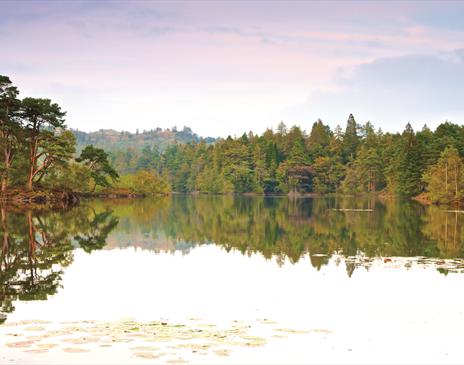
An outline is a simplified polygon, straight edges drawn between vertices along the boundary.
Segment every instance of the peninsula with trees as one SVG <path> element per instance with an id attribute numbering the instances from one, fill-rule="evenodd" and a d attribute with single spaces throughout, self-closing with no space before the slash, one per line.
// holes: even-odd
<path id="1" fill-rule="evenodd" d="M 155 195 L 169 192 L 227 194 L 278 194 L 335 193 L 352 194 L 375 193 L 408 198 L 417 197 L 424 201 L 442 204 L 460 205 L 464 195 L 464 127 L 448 122 L 441 123 L 434 131 L 425 126 L 419 131 L 414 131 L 408 122 L 401 133 L 386 133 L 375 129 L 372 123 L 358 124 L 353 115 L 349 115 L 345 128 L 338 126 L 332 130 L 320 120 L 315 121 L 308 134 L 297 125 L 290 128 L 281 122 L 276 130 L 268 129 L 261 136 L 248 132 L 239 137 L 216 138 L 200 138 L 188 128 L 165 130 L 158 129 L 134 133 L 101 131 L 89 133 L 66 129 L 64 111 L 49 99 L 27 97 L 19 100 L 19 90 L 7 76 L 0 76 L 0 172 L 2 201 L 19 197 L 26 199 L 56 197 L 69 199 L 84 195 Z"/>

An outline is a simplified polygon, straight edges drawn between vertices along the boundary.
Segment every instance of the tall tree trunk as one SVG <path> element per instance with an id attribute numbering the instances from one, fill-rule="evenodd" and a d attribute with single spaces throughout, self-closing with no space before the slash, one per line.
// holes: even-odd
<path id="1" fill-rule="evenodd" d="M 32 191 L 33 189 L 33 181 L 36 168 L 37 158 L 36 160 L 37 150 L 37 142 L 36 138 L 32 137 L 31 136 L 32 139 L 30 143 L 30 157 L 29 155 L 30 163 L 29 174 L 28 179 L 26 185 L 26 190 L 28 191 Z"/>
<path id="2" fill-rule="evenodd" d="M 9 171 L 11 166 L 12 158 L 12 153 L 11 146 L 5 146 L 4 149 L 4 160 L 5 170 L 3 174 L 2 173 L 1 189 L 2 193 L 6 191 L 8 187 L 9 177 Z"/>
<path id="3" fill-rule="evenodd" d="M 1 192 L 3 193 L 7 190 L 8 184 L 8 174 L 6 171 L 2 177 L 1 186 Z"/>
<path id="4" fill-rule="evenodd" d="M 28 191 L 32 191 L 33 189 L 33 178 L 31 173 L 28 178 L 28 180 L 26 184 L 26 190 Z"/>

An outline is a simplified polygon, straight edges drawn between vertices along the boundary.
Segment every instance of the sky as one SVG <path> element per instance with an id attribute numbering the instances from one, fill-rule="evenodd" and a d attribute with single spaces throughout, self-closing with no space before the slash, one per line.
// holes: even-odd
<path id="1" fill-rule="evenodd" d="M 447 120 L 461 125 L 464 120 L 464 1 L 426 1 L 324 1 L 97 1 L 4 1 L 0 2 L 0 74 L 8 75 L 21 91 L 21 96 L 47 97 L 58 103 L 67 113 L 67 126 L 85 131 L 111 128 L 130 131 L 189 126 L 197 133 L 204 136 L 240 135 L 246 131 L 261 133 L 268 127 L 275 128 L 281 120 L 289 126 L 298 125 L 308 131 L 318 118 L 333 128 L 339 123 L 343 128 L 350 113 L 362 124 L 369 120 L 384 131 L 402 131 L 408 121 L 418 130 L 426 123 L 432 128 Z"/>

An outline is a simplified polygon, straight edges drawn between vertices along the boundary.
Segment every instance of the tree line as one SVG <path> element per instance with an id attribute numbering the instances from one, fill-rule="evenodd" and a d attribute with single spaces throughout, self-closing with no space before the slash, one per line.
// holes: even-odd
<path id="1" fill-rule="evenodd" d="M 0 76 L 0 169 L 1 191 L 3 195 L 11 187 L 23 187 L 27 192 L 36 189 L 54 189 L 84 192 L 95 191 L 97 186 L 108 187 L 118 179 L 118 174 L 109 162 L 108 155 L 104 150 L 96 148 L 90 145 L 84 148 L 79 157 L 75 157 L 76 147 L 76 138 L 71 131 L 66 130 L 65 121 L 65 113 L 57 103 L 53 103 L 50 99 L 27 97 L 19 100 L 19 90 L 11 81 L 8 76 Z"/>
<path id="2" fill-rule="evenodd" d="M 464 154 L 464 127 L 449 122 L 441 123 L 434 132 L 426 126 L 415 132 L 408 123 L 402 133 L 386 133 L 375 129 L 372 123 L 358 124 L 352 114 L 348 119 L 344 130 L 339 125 L 333 130 L 318 119 L 308 134 L 297 125 L 290 128 L 281 122 L 276 130 L 268 129 L 261 136 L 250 132 L 239 137 L 219 139 L 212 143 L 202 139 L 188 143 L 172 143 L 161 153 L 155 146 L 147 145 L 141 148 L 120 149 L 109 153 L 92 145 L 86 146 L 76 159 L 76 139 L 73 133 L 65 129 L 65 112 L 49 99 L 27 97 L 21 100 L 17 89 L 6 76 L 0 76 L 0 171 L 1 189 L 3 193 L 11 186 L 23 186 L 30 191 L 35 187 L 83 192 L 91 192 L 103 187 L 147 194 L 156 194 L 168 192 L 288 194 L 297 193 L 368 193 L 379 192 L 406 197 L 416 196 L 425 193 L 428 199 L 437 203 L 456 204 L 462 200 L 464 192 L 463 158 Z"/>
<path id="3" fill-rule="evenodd" d="M 370 121 L 360 126 L 350 114 L 344 130 L 339 126 L 333 131 L 319 119 L 313 124 L 309 134 L 296 126 L 289 128 L 282 122 L 275 131 L 269 128 L 261 135 L 256 135 L 251 132 L 236 138 L 228 137 L 210 145 L 203 142 L 171 145 L 162 153 L 148 146 L 139 151 L 133 150 L 119 151 L 110 157 L 115 166 L 123 165 L 125 171 L 154 170 L 166 177 L 173 191 L 181 192 L 286 194 L 291 193 L 368 193 L 379 192 L 406 197 L 427 193 L 428 199 L 438 203 L 456 203 L 462 199 L 464 190 L 463 162 L 464 152 L 464 127 L 449 122 L 441 123 L 434 132 L 426 126 L 416 133 L 408 122 L 402 133 L 386 133 L 375 129 Z"/>

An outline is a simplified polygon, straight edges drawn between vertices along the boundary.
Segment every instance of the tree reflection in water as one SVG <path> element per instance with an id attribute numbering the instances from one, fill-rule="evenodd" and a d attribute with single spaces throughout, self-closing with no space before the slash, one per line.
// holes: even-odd
<path id="1" fill-rule="evenodd" d="M 258 253 L 269 259 L 273 258 L 282 263 L 286 260 L 295 263 L 303 256 L 309 254 L 312 265 L 318 269 L 328 264 L 333 254 L 341 254 L 346 258 L 347 272 L 351 273 L 364 262 L 377 257 L 418 257 L 451 259 L 464 257 L 464 214 L 448 212 L 442 207 L 427 207 L 416 202 L 399 200 L 385 201 L 373 198 L 345 197 L 315 198 L 259 197 L 233 196 L 191 196 L 176 195 L 155 200 L 119 201 L 100 202 L 101 208 L 112 209 L 121 221 L 111 237 L 111 246 L 126 247 L 132 245 L 155 251 L 162 249 L 173 251 L 181 247 L 186 251 L 195 245 L 215 243 L 228 250 L 236 249 L 245 254 Z M 359 209 L 354 211 L 344 209 Z"/>
<path id="2" fill-rule="evenodd" d="M 182 251 L 186 254 L 195 245 L 216 244 L 228 251 L 236 249 L 247 256 L 256 253 L 281 264 L 287 261 L 295 264 L 304 256 L 309 257 L 309 263 L 318 270 L 329 264 L 345 265 L 349 277 L 360 267 L 369 268 L 375 261 L 408 268 L 411 264 L 431 265 L 443 273 L 464 270 L 464 214 L 446 211 L 443 207 L 427 207 L 411 201 L 383 201 L 376 199 L 342 197 L 324 198 L 310 198 L 175 195 L 157 199 L 93 201 L 70 210 L 52 211 L 21 211 L 1 206 L 1 225 L 2 247 L 0 257 L 0 315 L 5 321 L 5 314 L 14 311 L 14 300 L 43 300 L 57 292 L 64 269 L 73 261 L 73 248 L 81 248 L 86 252 L 103 248 L 139 247 L 153 251 Z"/>
<path id="3" fill-rule="evenodd" d="M 7 313 L 14 311 L 13 301 L 18 300 L 46 300 L 48 296 L 56 293 L 59 287 L 64 268 L 73 261 L 73 248 L 79 246 L 88 252 L 94 249 L 99 249 L 103 247 L 108 235 L 118 222 L 109 209 L 97 214 L 94 209 L 86 206 L 76 207 L 67 211 L 40 211 L 29 210 L 23 211 L 13 208 L 1 206 L 1 226 L 2 246 L 0 256 L 0 321 L 5 322 Z"/>

